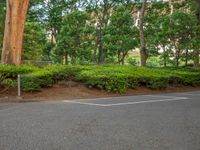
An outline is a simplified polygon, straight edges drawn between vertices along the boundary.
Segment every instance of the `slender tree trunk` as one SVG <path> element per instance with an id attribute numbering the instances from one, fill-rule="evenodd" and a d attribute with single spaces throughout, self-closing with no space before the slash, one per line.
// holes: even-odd
<path id="1" fill-rule="evenodd" d="M 173 0 L 169 0 L 170 13 L 170 15 L 172 15 L 174 11 L 174 9 Z"/>
<path id="2" fill-rule="evenodd" d="M 185 66 L 189 65 L 188 64 L 188 56 L 189 58 L 188 54 L 188 50 L 186 50 L 185 62 Z"/>
<path id="3" fill-rule="evenodd" d="M 99 26 L 98 41 L 98 48 L 99 52 L 98 63 L 100 64 L 104 64 L 104 53 L 103 44 L 102 37 L 103 35 L 102 30 L 102 26 L 101 28 L 102 24 L 101 22 Z"/>
<path id="4" fill-rule="evenodd" d="M 164 55 L 163 53 L 164 63 L 164 67 L 167 67 L 167 62 L 166 49 L 164 45 L 163 46 L 163 51 Z"/>
<path id="5" fill-rule="evenodd" d="M 125 63 L 125 57 L 127 56 L 128 52 L 124 52 L 123 50 L 122 55 L 122 62 L 121 60 L 122 64 L 123 66 Z"/>
<path id="6" fill-rule="evenodd" d="M 77 57 L 75 49 L 72 53 L 71 60 L 72 64 L 75 64 L 73 65 L 77 64 Z"/>
<path id="7" fill-rule="evenodd" d="M 200 0 L 196 0 L 196 14 L 198 22 L 199 26 L 200 24 Z"/>
<path id="8" fill-rule="evenodd" d="M 140 45 L 141 43 L 140 48 L 140 62 L 141 64 L 139 65 L 144 66 L 146 66 L 146 62 L 148 58 L 148 52 L 147 54 L 146 44 L 144 32 L 144 19 L 146 8 L 147 2 L 148 1 L 144 0 L 144 2 L 143 2 L 140 14 Z"/>
<path id="9" fill-rule="evenodd" d="M 64 55 L 65 59 L 65 64 L 68 65 L 68 53 L 66 53 L 65 57 Z"/>
<path id="10" fill-rule="evenodd" d="M 99 64 L 104 64 L 104 55 L 103 42 L 101 38 L 99 45 L 99 62 L 98 60 Z"/>
<path id="11" fill-rule="evenodd" d="M 194 50 L 194 56 L 195 54 L 194 59 L 194 67 L 197 68 L 200 66 L 199 63 L 200 65 L 199 57 L 199 53 L 200 55 L 199 49 L 195 49 L 197 50 Z"/>
<path id="12" fill-rule="evenodd" d="M 109 8 L 110 10 L 109 0 L 103 0 L 103 5 L 102 18 L 100 20 L 100 28 L 99 32 L 100 30 L 99 38 L 100 36 L 99 40 L 100 38 L 99 47 L 99 64 L 104 64 L 105 62 L 105 52 L 106 54 L 104 46 L 103 37 L 105 34 L 104 29 L 108 28 L 107 27 L 108 21 L 109 20 L 108 17 L 110 15 Z"/>
<path id="13" fill-rule="evenodd" d="M 99 28 L 98 30 L 99 26 L 100 25 L 97 25 L 96 32 L 95 36 L 96 34 L 96 40 L 94 50 L 93 57 L 93 61 L 95 64 L 98 63 L 97 57 L 97 53 L 99 44 Z"/>
<path id="14" fill-rule="evenodd" d="M 175 56 L 176 62 L 176 66 L 178 69 L 179 65 L 180 53 L 180 49 L 177 49 L 176 54 L 176 58 Z"/>
<path id="15" fill-rule="evenodd" d="M 93 63 L 96 64 L 97 62 L 97 55 L 98 43 L 99 43 L 98 38 L 96 38 L 96 40 L 93 54 L 93 58 L 91 59 L 93 59 Z M 96 37 L 99 37 L 98 36 L 97 32 L 98 34 L 98 32 L 96 30 Z"/>
<path id="16" fill-rule="evenodd" d="M 120 57 L 120 51 L 118 49 L 118 64 L 120 65 L 121 62 L 119 61 L 121 60 Z"/>
<path id="17" fill-rule="evenodd" d="M 125 57 L 124 53 L 122 53 L 122 60 L 121 61 L 123 66 L 125 63 L 125 59 L 126 55 Z"/>
<path id="18" fill-rule="evenodd" d="M 197 48 L 194 52 L 194 67 L 196 68 L 200 66 L 199 58 L 200 50 L 198 49 Z M 196 0 L 196 15 L 198 22 L 199 27 L 200 25 L 200 0 Z"/>
<path id="19" fill-rule="evenodd" d="M 7 0 L 7 7 L 6 18 L 5 27 L 4 38 L 2 54 L 1 63 L 4 64 L 12 64 L 19 65 L 21 64 L 22 50 L 23 43 L 24 27 L 27 13 L 29 2 L 29 0 Z"/>
<path id="20" fill-rule="evenodd" d="M 96 65 L 97 61 L 97 57 L 96 59 L 97 55 L 97 48 L 95 47 L 93 55 L 93 63 L 95 63 Z"/>

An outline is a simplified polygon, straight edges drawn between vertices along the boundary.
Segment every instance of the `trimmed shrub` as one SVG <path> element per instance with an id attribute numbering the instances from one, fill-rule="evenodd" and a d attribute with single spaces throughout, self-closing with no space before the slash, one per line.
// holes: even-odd
<path id="1" fill-rule="evenodd" d="M 200 71 L 193 69 L 182 69 L 178 70 L 173 68 L 161 69 L 163 68 L 150 68 L 131 66 L 110 65 L 100 66 L 82 66 L 52 65 L 44 67 L 26 66 L 17 67 L 13 66 L 5 65 L 0 65 L 0 72 L 2 80 L 0 82 L 1 87 L 4 83 L 2 81 L 6 79 L 5 83 L 12 85 L 11 79 L 16 82 L 17 77 L 18 73 L 22 75 L 22 87 L 24 91 L 39 91 L 41 88 L 50 87 L 59 81 L 80 81 L 84 83 L 89 87 L 93 87 L 112 92 L 122 93 L 126 92 L 128 88 L 136 88 L 140 86 L 144 86 L 155 89 L 163 89 L 171 85 L 191 85 L 193 86 L 200 85 Z"/>
<path id="2" fill-rule="evenodd" d="M 68 66 L 60 65 L 58 66 L 49 66 L 39 69 L 35 72 L 30 73 L 22 77 L 22 87 L 24 91 L 38 91 L 42 88 L 47 87 L 51 87 L 53 84 L 59 82 L 57 81 L 70 80 L 75 77 L 79 70 L 80 70 L 79 67 Z"/>
<path id="3" fill-rule="evenodd" d="M 1 85 L 5 88 L 7 89 L 12 88 L 16 86 L 16 80 L 9 79 L 5 79 L 1 81 Z"/>
<path id="4" fill-rule="evenodd" d="M 21 66 L 17 67 L 19 66 L 5 65 L 0 65 L 0 75 L 2 75 L 8 78 L 16 78 L 18 74 L 25 74 L 38 70 L 38 67 L 25 65 Z"/>

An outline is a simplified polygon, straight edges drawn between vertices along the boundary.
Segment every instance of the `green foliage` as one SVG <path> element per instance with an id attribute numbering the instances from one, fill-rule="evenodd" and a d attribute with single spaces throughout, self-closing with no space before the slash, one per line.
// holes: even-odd
<path id="1" fill-rule="evenodd" d="M 130 10 L 126 9 L 128 8 L 124 6 L 118 6 L 116 7 L 115 7 L 112 14 L 110 18 L 110 22 L 106 30 L 106 33 L 104 39 L 106 49 L 109 50 L 109 55 L 114 56 L 118 56 L 118 63 L 124 63 L 124 60 L 127 55 L 129 51 L 137 47 L 138 45 L 139 39 L 138 41 L 139 33 L 138 29 L 134 26 L 133 19 L 131 15 Z"/>
<path id="2" fill-rule="evenodd" d="M 33 66 L 23 65 L 19 67 L 8 65 L 0 65 L 0 75 L 5 76 L 7 78 L 16 78 L 18 74 L 25 74 L 31 72 L 32 72 L 38 69 L 37 67 Z"/>
<path id="3" fill-rule="evenodd" d="M 24 47 L 23 45 L 24 50 L 24 54 L 23 56 L 24 60 L 38 60 L 36 61 L 42 60 L 42 55 L 44 50 L 46 46 L 46 31 L 44 30 L 44 26 L 37 22 L 33 22 L 29 21 L 31 22 L 26 22 L 25 26 L 24 41 Z"/>
<path id="4" fill-rule="evenodd" d="M 22 87 L 24 91 L 37 91 L 41 89 L 39 88 L 48 87 L 49 87 L 53 85 L 53 81 L 51 72 L 45 71 L 36 71 L 38 72 L 34 72 L 29 74 L 22 77 Z"/>
<path id="5" fill-rule="evenodd" d="M 179 67 L 184 60 L 186 66 L 189 61 L 194 60 L 194 55 L 195 49 L 200 46 L 198 40 L 199 38 L 199 26 L 195 15 L 195 11 L 194 7 L 195 3 L 191 1 L 183 1 L 181 2 L 174 2 L 173 4 L 174 8 L 171 14 L 171 9 L 167 3 L 155 3 L 151 5 L 148 9 L 146 17 L 146 33 L 147 45 L 149 52 L 149 56 L 161 56 L 163 62 L 163 66 L 170 65 L 174 66 Z"/>
<path id="6" fill-rule="evenodd" d="M 1 81 L 0 84 L 2 86 L 7 89 L 12 88 L 16 86 L 16 80 L 10 79 L 5 79 Z"/>
<path id="7" fill-rule="evenodd" d="M 93 47 L 91 41 L 91 35 L 90 35 L 93 30 L 92 26 L 88 25 L 87 22 L 90 18 L 89 14 L 85 13 L 87 12 L 77 11 L 72 12 L 72 13 L 65 15 L 63 22 L 63 26 L 62 26 L 60 35 L 58 37 L 59 41 L 55 50 L 55 54 L 58 56 L 62 55 L 63 56 L 71 57 L 71 62 L 72 64 L 76 64 L 79 61 L 84 62 L 82 61 L 88 60 L 88 62 L 91 58 L 92 53 L 91 52 Z"/>
<path id="8" fill-rule="evenodd" d="M 3 46 L 3 39 L 4 33 L 3 35 L 4 32 L 4 28 L 5 24 L 4 20 L 5 22 L 5 16 L 6 10 L 5 6 L 6 8 L 6 0 L 2 0 L 0 3 L 0 53 Z M 0 55 L 1 57 L 1 53 Z"/>
<path id="9" fill-rule="evenodd" d="M 175 84 L 190 85 L 199 85 L 200 80 L 199 73 L 195 72 L 183 71 L 177 71 L 161 70 L 148 68 L 144 68 L 127 66 L 105 66 L 103 67 L 99 66 L 95 66 L 97 67 L 86 70 L 81 71 L 79 75 L 79 79 L 87 84 L 87 85 L 91 87 L 95 87 L 109 91 L 114 92 L 123 93 L 129 88 L 135 88 L 140 86 L 144 86 L 149 87 L 155 89 L 161 89 L 165 88 L 169 85 Z M 174 79 L 179 79 L 178 83 Z M 187 76 L 191 76 L 188 79 Z"/>
<path id="10" fill-rule="evenodd" d="M 152 67 L 160 67 L 161 65 L 160 66 L 161 61 L 159 57 L 153 57 L 153 56 L 149 58 L 147 62 L 147 66 Z"/>
<path id="11" fill-rule="evenodd" d="M 31 0 L 26 23 L 25 25 L 24 44 L 23 49 L 24 51 L 23 60 L 43 60 L 50 61 L 56 64 L 77 64 L 86 65 L 99 63 L 106 64 L 123 64 L 130 63 L 135 64 L 134 60 L 128 59 L 126 58 L 132 50 L 140 48 L 139 41 L 139 17 L 138 13 L 141 8 L 141 3 L 139 0 L 135 1 L 129 0 L 109 0 L 105 1 L 87 0 L 49 0 L 45 1 L 41 0 Z M 172 12 L 168 2 L 150 0 L 147 5 L 144 22 L 146 49 L 150 60 L 147 62 L 148 66 L 158 67 L 160 64 L 163 66 L 179 66 L 186 65 L 189 63 L 194 63 L 195 58 L 199 57 L 194 53 L 198 52 L 200 46 L 199 42 L 200 28 L 198 21 L 199 7 L 196 2 L 191 0 L 173 1 L 172 4 L 174 8 Z M 2 0 L 0 4 L 0 51 L 2 47 L 5 15 L 6 0 Z M 163 63 L 156 63 L 152 58 L 158 57 Z"/>
<path id="12" fill-rule="evenodd" d="M 123 93 L 127 90 L 128 86 L 128 80 L 126 76 L 124 76 L 124 74 L 120 72 L 115 72 L 117 71 L 113 70 L 109 67 L 102 67 L 97 66 L 93 67 L 90 67 L 90 69 L 88 69 L 81 71 L 79 75 L 78 74 L 78 79 L 84 82 L 90 87 L 96 87 L 100 89 L 104 89 L 110 92 L 114 92 Z"/>
<path id="13" fill-rule="evenodd" d="M 139 58 L 135 57 L 128 57 L 127 60 L 128 63 L 132 65 L 137 66 L 139 62 L 138 59 L 140 58 L 138 57 Z"/>
<path id="14" fill-rule="evenodd" d="M 123 64 L 127 62 L 134 66 L 121 66 L 117 65 L 99 66 L 74 66 L 56 65 L 43 67 L 27 66 L 22 66 L 18 67 L 6 65 L 0 65 L 0 86 L 8 88 L 16 86 L 16 79 L 18 74 L 22 74 L 22 87 L 24 91 L 38 91 L 42 88 L 49 87 L 60 81 L 72 80 L 84 82 L 88 87 L 93 87 L 112 92 L 124 93 L 129 88 L 135 88 L 143 86 L 155 89 L 163 89 L 171 85 L 189 85 L 193 86 L 200 85 L 200 70 L 183 68 L 179 69 L 169 68 L 164 69 L 136 67 L 138 63 L 134 56 L 129 57 L 126 62 L 125 59 L 133 49 L 140 47 L 139 43 L 138 20 L 138 11 L 141 5 L 132 1 L 113 0 L 105 1 L 85 0 L 87 1 L 75 0 L 66 1 L 60 0 L 50 0 L 46 1 L 38 0 L 31 0 L 26 25 L 25 23 L 24 46 L 24 52 L 23 59 L 40 60 L 53 60 L 54 63 L 79 64 L 83 65 L 96 64 L 99 56 L 105 63 L 112 64 L 118 63 Z M 173 1 L 174 9 L 172 13 L 168 3 L 164 3 L 161 1 L 149 1 L 145 15 L 144 25 L 146 46 L 149 57 L 147 65 L 151 67 L 172 66 L 177 66 L 182 65 L 185 60 L 185 66 L 194 61 L 194 57 L 199 57 L 197 53 L 200 47 L 200 28 L 198 20 L 195 14 L 196 2 L 189 0 L 184 0 L 180 2 Z M 0 4 L 0 50 L 2 48 L 5 14 L 5 7 L 6 1 L 4 0 Z M 199 13 L 199 7 L 197 7 L 197 13 Z"/>
<path id="15" fill-rule="evenodd" d="M 34 72 L 32 72 L 23 76 L 22 77 L 22 86 L 24 91 L 38 91 L 42 88 L 46 87 L 50 87 L 55 83 L 59 81 L 66 80 L 72 80 L 77 73 L 79 69 L 72 66 L 65 66 L 59 65 L 61 66 L 49 66 L 42 68 L 39 69 Z"/>
<path id="16" fill-rule="evenodd" d="M 130 66 L 111 65 L 105 66 L 76 66 L 58 65 L 48 66 L 40 68 L 35 67 L 31 66 L 23 66 L 20 68 L 12 66 L 6 66 L 0 65 L 0 71 L 3 75 L 0 85 L 12 87 L 16 81 L 16 74 L 23 74 L 21 79 L 22 85 L 24 91 L 39 91 L 41 88 L 50 87 L 54 84 L 60 81 L 70 81 L 68 80 L 80 81 L 84 83 L 91 88 L 98 88 L 110 92 L 125 93 L 128 88 L 136 88 L 141 86 L 145 86 L 154 89 L 163 89 L 171 85 L 189 85 L 193 86 L 200 85 L 200 71 L 196 69 L 184 69 L 176 70 L 172 68 L 165 69 L 149 68 Z"/>

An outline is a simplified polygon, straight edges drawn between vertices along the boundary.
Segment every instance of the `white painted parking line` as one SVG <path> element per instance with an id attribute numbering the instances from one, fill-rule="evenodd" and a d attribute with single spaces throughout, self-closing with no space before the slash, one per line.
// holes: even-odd
<path id="1" fill-rule="evenodd" d="M 74 101 L 70 101 L 66 100 L 62 102 L 66 102 L 64 103 L 78 104 L 84 105 L 97 106 L 108 107 L 115 106 L 130 105 L 140 104 L 149 103 L 163 102 L 167 102 L 174 101 L 185 100 L 189 98 L 186 97 L 177 97 L 168 99 L 154 100 L 141 101 L 133 102 L 120 103 L 106 104 L 100 104 L 94 103 L 84 102 Z"/>
<path id="2" fill-rule="evenodd" d="M 76 104 L 88 105 L 95 106 L 104 106 L 104 107 L 108 105 L 104 104 L 100 104 L 92 103 L 83 102 L 73 101 L 64 100 L 63 102 L 67 103 Z"/>
<path id="3" fill-rule="evenodd" d="M 153 97 L 164 98 L 168 98 L 166 99 L 171 98 L 177 98 L 177 96 L 171 96 L 157 95 L 137 95 L 135 96 L 120 96 L 106 97 L 100 98 L 102 97 L 98 98 L 99 97 L 95 98 L 81 99 L 77 99 L 78 102 L 79 101 L 87 101 L 102 100 L 108 100 L 115 99 L 116 101 L 116 99 L 131 98 L 135 98 L 139 97 L 140 99 L 141 96 L 144 97 Z M 65 100 L 63 101 L 67 101 L 69 100 Z M 76 101 L 76 100 L 72 100 L 75 101 Z"/>
<path id="4" fill-rule="evenodd" d="M 196 93 L 181 93 L 181 95 L 196 96 L 200 96 L 200 94 Z"/>
<path id="5" fill-rule="evenodd" d="M 146 103 L 150 103 L 163 102 L 176 101 L 181 100 L 185 100 L 189 98 L 183 97 L 176 97 L 178 98 L 169 99 L 155 100 L 142 101 L 134 102 L 120 103 L 112 104 L 108 104 L 105 106 L 115 106 L 128 105 L 141 104 Z"/>
<path id="6" fill-rule="evenodd" d="M 171 99 L 176 98 L 180 98 L 176 96 L 171 96 L 159 95 L 147 95 L 145 96 L 152 97 L 165 98 L 173 98 Z"/>

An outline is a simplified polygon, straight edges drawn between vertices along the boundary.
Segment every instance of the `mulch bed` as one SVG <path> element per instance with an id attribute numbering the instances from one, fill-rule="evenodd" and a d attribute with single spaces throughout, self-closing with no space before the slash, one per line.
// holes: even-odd
<path id="1" fill-rule="evenodd" d="M 166 93 L 179 92 L 200 91 L 200 87 L 184 86 L 171 86 L 164 90 L 154 90 L 144 87 L 140 87 L 136 89 L 129 89 L 125 94 L 109 93 L 105 91 L 97 89 L 91 89 L 82 84 L 77 84 L 76 86 L 68 87 L 61 85 L 54 85 L 53 87 L 49 88 L 42 89 L 40 92 L 26 93 L 22 92 L 22 96 L 21 98 L 17 98 L 17 89 L 10 89 L 1 93 L 0 94 L 0 101 L 1 103 L 14 102 L 25 102 L 46 101 L 50 101 L 71 100 L 80 99 L 95 98 L 107 97 L 118 96 L 132 96 L 136 95 L 153 94 Z M 1 92 L 3 90 L 1 89 L 0 89 Z"/>

